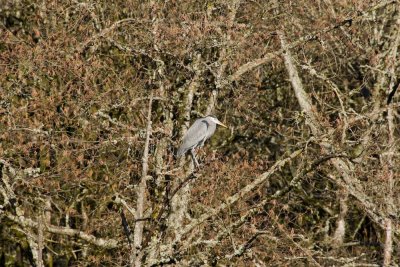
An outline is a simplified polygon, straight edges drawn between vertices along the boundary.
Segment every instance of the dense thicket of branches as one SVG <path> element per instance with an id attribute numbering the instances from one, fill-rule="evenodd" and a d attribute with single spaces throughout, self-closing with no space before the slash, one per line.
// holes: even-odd
<path id="1" fill-rule="evenodd" d="M 13 1 L 2 0 L 0 7 L 0 265 L 73 266 L 102 265 L 158 266 L 163 265 L 194 266 L 209 265 L 226 266 L 393 266 L 399 263 L 398 239 L 400 235 L 399 184 L 399 81 L 400 3 L 394 0 L 380 1 L 314 0 L 292 1 L 247 1 L 235 0 L 189 1 Z M 176 161 L 174 154 L 181 138 L 194 118 L 211 113 L 230 126 L 219 130 L 199 153 L 200 170 L 194 170 L 189 158 Z"/>

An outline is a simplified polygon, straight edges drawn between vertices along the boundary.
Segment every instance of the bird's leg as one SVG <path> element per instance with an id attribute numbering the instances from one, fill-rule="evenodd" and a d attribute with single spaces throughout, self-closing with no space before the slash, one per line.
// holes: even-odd
<path id="1" fill-rule="evenodd" d="M 192 159 L 194 163 L 196 168 L 199 168 L 199 164 L 196 158 L 194 151 L 194 149 L 191 149 L 190 151 Z"/>

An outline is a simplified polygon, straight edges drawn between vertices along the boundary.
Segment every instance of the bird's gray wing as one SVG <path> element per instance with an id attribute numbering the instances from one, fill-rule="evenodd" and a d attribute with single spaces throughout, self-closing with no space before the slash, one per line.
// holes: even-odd
<path id="1" fill-rule="evenodd" d="M 208 125 L 207 124 L 204 120 L 198 118 L 188 130 L 184 137 L 181 145 L 178 150 L 177 155 L 177 157 L 179 157 L 194 147 L 201 142 L 206 138 Z"/>

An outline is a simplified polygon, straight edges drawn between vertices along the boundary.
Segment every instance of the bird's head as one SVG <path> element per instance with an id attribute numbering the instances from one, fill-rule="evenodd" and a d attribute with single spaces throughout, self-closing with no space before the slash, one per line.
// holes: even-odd
<path id="1" fill-rule="evenodd" d="M 226 125 L 221 122 L 213 115 L 208 115 L 207 117 L 213 121 L 213 122 L 226 128 L 228 128 Z"/>

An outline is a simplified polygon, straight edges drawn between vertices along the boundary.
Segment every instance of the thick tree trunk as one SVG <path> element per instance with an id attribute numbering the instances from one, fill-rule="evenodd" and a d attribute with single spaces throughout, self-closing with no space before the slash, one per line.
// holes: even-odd
<path id="1" fill-rule="evenodd" d="M 188 205 L 190 198 L 191 183 L 190 183 L 182 187 L 172 199 L 171 204 L 171 214 L 168 220 L 168 229 L 172 231 L 172 236 L 180 236 L 181 231 L 184 224 L 184 220 L 187 216 Z M 194 96 L 195 92 L 199 89 L 201 76 L 202 72 L 201 64 L 202 60 L 200 54 L 196 54 L 193 64 L 193 69 L 195 74 L 192 80 L 188 86 L 183 104 L 184 104 L 183 118 L 185 122 L 181 130 L 182 137 L 186 132 L 190 125 L 191 112 L 193 103 Z M 192 161 L 189 167 L 185 172 L 183 176 L 177 177 L 173 184 L 175 188 L 185 180 L 194 170 L 194 165 Z M 182 157 L 179 165 L 182 167 L 186 158 Z"/>

